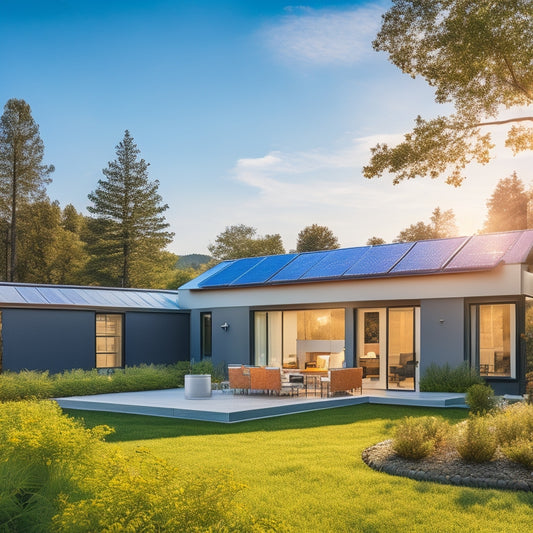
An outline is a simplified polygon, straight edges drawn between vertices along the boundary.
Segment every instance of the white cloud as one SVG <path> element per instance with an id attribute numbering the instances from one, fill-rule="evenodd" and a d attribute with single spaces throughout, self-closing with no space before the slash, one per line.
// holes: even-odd
<path id="1" fill-rule="evenodd" d="M 239 159 L 233 170 L 233 177 L 249 189 L 248 199 L 239 201 L 238 211 L 240 218 L 259 228 L 260 233 L 280 233 L 287 247 L 291 247 L 299 230 L 313 222 L 331 227 L 343 246 L 363 245 L 371 235 L 378 235 L 390 242 L 402 229 L 421 220 L 427 222 L 434 208 L 454 209 L 461 234 L 472 234 L 482 227 L 486 214 L 486 203 L 499 179 L 516 170 L 527 184 L 530 177 L 531 155 L 513 158 L 498 157 L 487 166 L 471 165 L 466 170 L 467 178 L 460 189 L 445 184 L 444 179 L 421 179 L 407 180 L 394 187 L 390 177 L 369 180 L 362 178 L 362 167 L 369 159 L 369 148 L 378 141 L 395 144 L 403 135 L 381 135 L 348 140 L 335 149 L 318 149 L 296 152 L 275 151 L 258 158 Z"/>
<path id="2" fill-rule="evenodd" d="M 380 5 L 369 5 L 341 11 L 325 10 L 314 10 L 310 8 L 300 8 L 292 11 L 277 23 L 264 28 L 261 33 L 262 37 L 273 50 L 281 57 L 302 62 L 321 65 L 336 64 L 353 64 L 359 61 L 371 51 L 371 42 L 378 30 L 384 10 Z"/>

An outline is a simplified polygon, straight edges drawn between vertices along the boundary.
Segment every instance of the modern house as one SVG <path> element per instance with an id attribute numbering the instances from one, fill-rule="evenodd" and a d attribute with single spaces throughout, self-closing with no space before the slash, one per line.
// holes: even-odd
<path id="1" fill-rule="evenodd" d="M 209 356 L 215 364 L 237 363 L 295 368 L 363 367 L 365 387 L 417 391 L 420 377 L 430 364 L 457 366 L 465 362 L 477 370 L 498 393 L 518 394 L 525 391 L 526 343 L 523 337 L 533 300 L 533 274 L 529 271 L 533 260 L 533 230 L 512 232 L 295 254 L 248 258 L 222 262 L 179 289 L 179 305 L 191 313 L 191 358 L 196 361 Z"/>
<path id="2" fill-rule="evenodd" d="M 175 291 L 14 284 L 0 283 L 0 345 L 3 370 L 39 369 L 54 372 L 72 368 L 117 368 L 145 363 L 163 363 L 210 358 L 215 365 L 235 363 L 276 366 L 284 369 L 363 367 L 364 388 L 418 390 L 420 376 L 432 364 L 456 366 L 466 363 L 478 371 L 498 393 L 518 394 L 525 392 L 526 346 L 524 335 L 533 329 L 533 230 L 304 253 L 240 259 L 221 263 Z"/>
<path id="3" fill-rule="evenodd" d="M 176 291 L 165 291 L 36 285 L 1 283 L 0 288 L 0 361 L 4 370 L 18 371 L 24 369 L 58 371 L 77 368 L 86 369 L 100 368 L 104 369 L 138 365 L 144 363 L 156 363 L 167 364 L 189 359 L 189 313 L 178 308 Z"/>

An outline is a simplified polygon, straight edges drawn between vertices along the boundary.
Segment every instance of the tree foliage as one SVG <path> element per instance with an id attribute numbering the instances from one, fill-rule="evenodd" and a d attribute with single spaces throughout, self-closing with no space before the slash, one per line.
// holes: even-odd
<path id="1" fill-rule="evenodd" d="M 148 180 L 148 163 L 138 157 L 140 151 L 134 142 L 130 133 L 126 130 L 123 140 L 116 147 L 117 158 L 108 164 L 107 168 L 103 169 L 104 179 L 98 181 L 98 188 L 88 196 L 92 204 L 88 208 L 89 212 L 97 216 L 89 222 L 87 239 L 91 256 L 89 264 L 89 272 L 94 278 L 96 282 L 108 285 L 128 287 L 132 286 L 154 286 L 146 279 L 150 270 L 157 269 L 165 261 L 164 248 L 172 239 L 173 233 L 166 231 L 169 225 L 165 220 L 163 213 L 168 208 L 158 193 L 159 182 Z"/>
<path id="2" fill-rule="evenodd" d="M 491 160 L 493 144 L 485 126 L 512 124 L 505 144 L 515 152 L 533 149 L 533 126 L 533 116 L 522 115 L 504 120 L 496 120 L 502 109 L 530 107 L 533 103 L 533 4 L 530 0 L 393 0 L 393 5 L 383 17 L 382 27 L 373 44 L 376 50 L 388 53 L 391 62 L 413 78 L 421 76 L 434 88 L 436 102 L 440 104 L 452 103 L 456 111 L 449 116 L 439 116 L 429 120 L 417 117 L 413 131 L 404 135 L 404 141 L 393 147 L 380 143 L 372 149 L 370 163 L 362 169 L 366 178 L 380 177 L 387 172 L 393 174 L 393 182 L 397 183 L 404 179 L 427 176 L 434 178 L 447 172 L 447 182 L 455 186 L 459 186 L 464 178 L 464 169 L 472 161 L 484 164 Z"/>
<path id="3" fill-rule="evenodd" d="M 528 208 L 529 196 L 524 187 L 523 183 L 515 172 L 509 177 L 500 180 L 487 203 L 488 212 L 483 231 L 488 233 L 495 232 L 528 229 Z"/>
<path id="4" fill-rule="evenodd" d="M 383 238 L 375 236 L 371 236 L 367 241 L 366 244 L 372 246 L 381 245 L 386 243 L 386 242 Z"/>
<path id="5" fill-rule="evenodd" d="M 285 252 L 280 235 L 277 234 L 261 236 L 257 236 L 257 229 L 243 224 L 227 226 L 224 231 L 218 235 L 214 243 L 208 245 L 208 249 L 214 260 L 218 261 L 267 255 L 284 254 Z"/>
<path id="6" fill-rule="evenodd" d="M 393 242 L 410 242 L 422 240 L 445 238 L 457 235 L 457 227 L 455 221 L 455 216 L 452 209 L 443 211 L 438 207 L 434 209 L 430 219 L 430 223 L 428 224 L 421 221 L 411 225 L 400 232 Z"/>
<path id="7" fill-rule="evenodd" d="M 339 243 L 337 238 L 329 228 L 325 226 L 321 226 L 316 224 L 306 227 L 298 234 L 296 251 L 300 253 L 324 250 L 330 250 L 339 248 Z"/>
<path id="8" fill-rule="evenodd" d="M 39 127 L 33 119 L 30 106 L 22 99 L 10 99 L 5 105 L 3 114 L 0 120 L 0 212 L 6 222 L 5 229 L 7 233 L 6 241 L 8 246 L 7 261 L 7 280 L 12 281 L 18 281 L 17 259 L 18 229 L 18 216 L 21 208 L 30 202 L 45 199 L 45 186 L 52 180 L 47 176 L 54 171 L 53 165 L 43 165 L 44 151 L 44 145 L 39 134 Z"/>

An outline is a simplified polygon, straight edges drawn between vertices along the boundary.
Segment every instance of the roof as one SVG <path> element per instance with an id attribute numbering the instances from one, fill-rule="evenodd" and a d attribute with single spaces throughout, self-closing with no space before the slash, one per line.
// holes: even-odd
<path id="1" fill-rule="evenodd" d="M 397 277 L 404 276 L 457 273 L 490 270 L 501 264 L 519 264 L 527 262 L 533 247 L 533 230 L 509 232 L 381 245 L 292 254 L 266 256 L 224 261 L 179 288 L 190 290 L 261 286 L 326 281 Z"/>
<path id="2" fill-rule="evenodd" d="M 68 307 L 81 308 L 108 309 L 113 308 L 120 309 L 160 311 L 165 310 L 179 310 L 177 291 L 93 287 L 27 284 L 11 283 L 0 283 L 0 305 L 46 307 L 50 306 L 63 308 Z"/>

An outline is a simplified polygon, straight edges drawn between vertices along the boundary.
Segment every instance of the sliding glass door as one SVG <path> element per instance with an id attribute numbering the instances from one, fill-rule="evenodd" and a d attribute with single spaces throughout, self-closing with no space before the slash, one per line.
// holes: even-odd
<path id="1" fill-rule="evenodd" d="M 415 379 L 417 363 L 416 358 L 415 331 L 415 307 L 408 307 L 404 308 L 389 308 L 388 314 L 388 389 L 400 388 L 406 390 L 415 390 Z"/>

